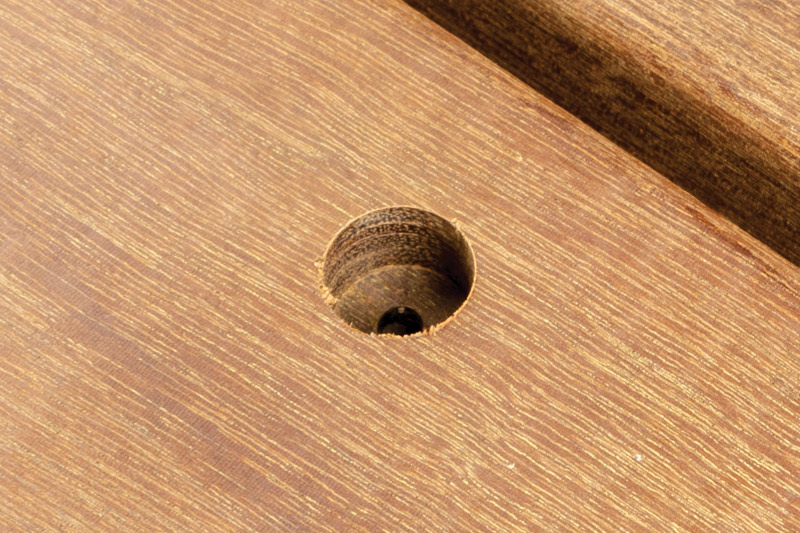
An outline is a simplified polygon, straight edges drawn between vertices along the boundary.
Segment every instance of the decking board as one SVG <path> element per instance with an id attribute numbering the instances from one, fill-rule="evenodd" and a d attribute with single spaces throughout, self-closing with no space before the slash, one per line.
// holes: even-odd
<path id="1" fill-rule="evenodd" d="M 597 529 L 793 530 L 800 524 L 800 380 L 800 274 L 795 266 L 404 4 L 380 0 L 101 2 L 8 0 L 0 9 L 0 530 L 362 531 Z M 404 338 L 365 335 L 342 323 L 322 299 L 316 265 L 334 234 L 354 216 L 387 205 L 417 205 L 456 221 L 474 248 L 477 270 L 473 295 L 453 321 L 433 335 Z"/>

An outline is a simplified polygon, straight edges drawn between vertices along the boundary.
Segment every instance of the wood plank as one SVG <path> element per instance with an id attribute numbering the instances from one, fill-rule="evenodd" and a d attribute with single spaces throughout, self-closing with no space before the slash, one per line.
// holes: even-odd
<path id="1" fill-rule="evenodd" d="M 0 443 L 0 530 L 135 531 L 372 531 L 577 529 L 787 531 L 800 528 L 800 361 L 800 275 L 793 265 L 407 6 L 397 1 L 119 0 L 114 2 L 7 0 L 0 4 Z M 366 335 L 339 320 L 321 294 L 316 264 L 335 234 L 354 216 L 389 205 L 417 205 L 457 222 L 476 254 L 475 285 L 463 310 L 435 334 L 405 337 Z"/>
<path id="2" fill-rule="evenodd" d="M 639 0 L 566 1 L 538 0 L 407 0 L 531 85 L 767 244 L 796 264 L 800 264 L 800 19 L 800 4 L 778 0 L 757 1 L 725 0 L 711 2 L 670 0 L 656 3 Z"/>

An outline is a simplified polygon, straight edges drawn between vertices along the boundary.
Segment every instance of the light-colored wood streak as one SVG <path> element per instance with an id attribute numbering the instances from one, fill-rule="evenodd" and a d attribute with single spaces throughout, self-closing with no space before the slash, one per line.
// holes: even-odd
<path id="1" fill-rule="evenodd" d="M 399 1 L 118 0 L 111 2 L 4 0 L 0 10 L 0 529 L 15 531 L 373 531 L 574 529 L 784 531 L 800 528 L 800 426 L 800 275 L 794 266 Z M 475 251 L 477 272 L 473 295 L 456 318 L 435 335 L 404 338 L 365 335 L 345 325 L 323 301 L 315 264 L 336 232 L 356 215 L 387 205 L 416 205 L 457 221 Z"/>
<path id="2" fill-rule="evenodd" d="M 656 3 L 639 0 L 447 0 L 408 0 L 547 96 L 747 230 L 800 266 L 800 69 L 800 4 L 783 0 L 728 0 L 704 1 L 668 0 Z"/>

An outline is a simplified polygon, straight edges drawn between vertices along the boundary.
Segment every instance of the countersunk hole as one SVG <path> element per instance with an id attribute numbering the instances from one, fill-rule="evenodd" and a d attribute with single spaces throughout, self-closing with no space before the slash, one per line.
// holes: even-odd
<path id="1" fill-rule="evenodd" d="M 423 321 L 419 314 L 413 309 L 403 306 L 399 306 L 389 310 L 381 316 L 377 326 L 377 333 L 382 334 L 409 335 L 423 331 Z"/>
<path id="2" fill-rule="evenodd" d="M 455 225 L 435 213 L 412 207 L 391 207 L 370 212 L 350 222 L 336 235 L 326 251 L 321 267 L 322 285 L 325 296 L 337 315 L 354 328 L 367 333 L 405 335 L 436 330 L 449 320 L 466 301 L 473 287 L 475 272 L 473 253 L 465 237 Z"/>

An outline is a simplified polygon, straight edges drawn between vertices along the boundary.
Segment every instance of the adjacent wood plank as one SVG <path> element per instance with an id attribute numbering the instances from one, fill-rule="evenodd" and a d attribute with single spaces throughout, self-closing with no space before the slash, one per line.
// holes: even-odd
<path id="1" fill-rule="evenodd" d="M 788 531 L 800 528 L 800 275 L 794 266 L 402 3 L 382 0 L 308 1 L 5 0 L 0 9 L 0 529 L 14 531 L 374 531 L 574 529 Z M 478 265 L 474 293 L 461 313 L 435 336 L 404 338 L 368 336 L 343 324 L 324 303 L 315 266 L 333 235 L 352 217 L 385 205 L 418 205 L 457 221 L 474 248 Z"/>
<path id="2" fill-rule="evenodd" d="M 795 263 L 800 264 L 800 36 L 800 4 L 780 0 L 757 1 L 725 0 L 711 2 L 670 0 L 656 4 L 642 0 L 565 1 L 539 0 L 408 0 L 414 5 L 630 152 L 719 211 Z"/>

